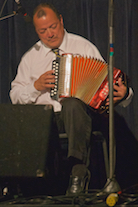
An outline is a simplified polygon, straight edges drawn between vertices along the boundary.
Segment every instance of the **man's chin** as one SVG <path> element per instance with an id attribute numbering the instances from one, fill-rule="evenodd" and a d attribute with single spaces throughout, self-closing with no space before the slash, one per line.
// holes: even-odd
<path id="1" fill-rule="evenodd" d="M 49 46 L 52 50 L 53 49 L 57 48 L 61 45 L 57 44 L 54 44 L 54 43 Z"/>
<path id="2" fill-rule="evenodd" d="M 58 48 L 60 46 L 59 42 L 55 41 L 51 42 L 44 42 L 44 44 L 48 47 L 52 49 Z"/>

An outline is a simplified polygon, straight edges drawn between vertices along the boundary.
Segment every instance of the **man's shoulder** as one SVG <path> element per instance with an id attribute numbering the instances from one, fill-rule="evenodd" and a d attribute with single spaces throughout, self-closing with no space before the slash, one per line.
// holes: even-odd
<path id="1" fill-rule="evenodd" d="M 68 39 L 76 41 L 86 42 L 92 44 L 89 40 L 82 36 L 78 34 L 71 33 L 67 33 L 68 35 Z"/>
<path id="2" fill-rule="evenodd" d="M 82 36 L 78 34 L 71 33 L 67 33 L 67 37 L 68 47 L 72 47 L 70 46 L 75 47 L 73 46 L 80 48 L 80 47 L 87 50 L 91 49 L 93 50 L 97 50 L 96 46 L 89 40 L 85 37 Z"/>
<path id="3" fill-rule="evenodd" d="M 94 44 L 84 37 L 80 35 L 71 33 L 67 33 L 67 39 L 66 37 L 67 42 L 66 47 L 68 52 L 76 54 L 79 54 L 83 56 L 93 57 L 98 59 L 102 59 L 103 61 L 103 59 L 100 54 L 99 50 L 97 48 Z"/>
<path id="4" fill-rule="evenodd" d="M 23 58 L 30 56 L 33 56 L 39 52 L 42 46 L 42 44 L 40 40 L 36 42 L 31 48 L 26 51 L 22 57 Z"/>
<path id="5" fill-rule="evenodd" d="M 31 53 L 36 52 L 36 53 L 40 51 L 40 49 L 42 46 L 42 44 L 40 40 L 36 42 L 26 53 Z"/>

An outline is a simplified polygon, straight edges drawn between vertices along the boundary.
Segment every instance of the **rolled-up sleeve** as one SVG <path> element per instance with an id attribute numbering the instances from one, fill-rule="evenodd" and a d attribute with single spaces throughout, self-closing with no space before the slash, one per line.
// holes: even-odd
<path id="1" fill-rule="evenodd" d="M 123 107 L 127 107 L 130 103 L 132 100 L 134 93 L 131 87 L 129 89 L 129 94 L 127 98 L 121 102 L 120 103 L 119 105 Z"/>

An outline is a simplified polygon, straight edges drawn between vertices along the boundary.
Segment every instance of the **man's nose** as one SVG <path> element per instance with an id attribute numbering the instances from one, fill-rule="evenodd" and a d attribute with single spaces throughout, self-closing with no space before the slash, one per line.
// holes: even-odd
<path id="1" fill-rule="evenodd" d="M 53 33 L 49 27 L 47 30 L 47 34 L 48 38 L 52 38 L 53 37 Z"/>

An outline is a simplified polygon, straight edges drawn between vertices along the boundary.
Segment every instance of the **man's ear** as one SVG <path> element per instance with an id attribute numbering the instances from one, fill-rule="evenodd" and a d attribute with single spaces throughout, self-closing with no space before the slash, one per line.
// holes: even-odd
<path id="1" fill-rule="evenodd" d="M 64 25 L 63 22 L 63 18 L 61 14 L 60 15 L 60 21 L 62 25 Z"/>

